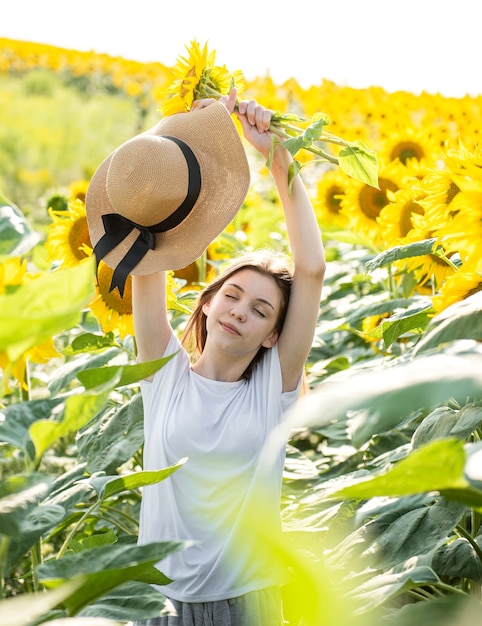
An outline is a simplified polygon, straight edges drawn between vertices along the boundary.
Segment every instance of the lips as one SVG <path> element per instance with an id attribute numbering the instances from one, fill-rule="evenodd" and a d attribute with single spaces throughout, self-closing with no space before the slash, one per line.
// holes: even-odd
<path id="1" fill-rule="evenodd" d="M 227 332 L 231 334 L 240 335 L 241 333 L 232 325 L 228 323 L 226 323 L 220 322 L 221 327 Z"/>

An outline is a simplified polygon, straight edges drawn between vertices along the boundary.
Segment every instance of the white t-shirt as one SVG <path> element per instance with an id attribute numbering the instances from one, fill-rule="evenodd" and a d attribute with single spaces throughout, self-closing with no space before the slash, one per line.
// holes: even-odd
<path id="1" fill-rule="evenodd" d="M 270 533 L 280 533 L 280 495 L 285 453 L 282 449 L 268 471 L 259 469 L 259 461 L 264 445 L 273 429 L 279 424 L 283 414 L 297 399 L 300 389 L 282 394 L 282 381 L 277 345 L 267 351 L 249 381 L 223 382 L 204 378 L 191 370 L 189 358 L 173 333 L 165 352 L 166 356 L 180 350 L 178 354 L 156 373 L 152 382 L 141 381 L 145 418 L 144 470 L 157 470 L 171 465 L 186 457 L 188 461 L 171 476 L 157 484 L 143 488 L 140 521 L 139 543 L 179 540 L 191 540 L 195 543 L 163 559 L 156 566 L 174 582 L 159 588 L 167 597 L 186 602 L 204 602 L 230 598 L 280 583 L 286 577 L 269 565 L 269 558 L 263 555 L 262 542 L 243 523 L 243 514 L 252 522 L 258 514 L 257 524 Z"/>

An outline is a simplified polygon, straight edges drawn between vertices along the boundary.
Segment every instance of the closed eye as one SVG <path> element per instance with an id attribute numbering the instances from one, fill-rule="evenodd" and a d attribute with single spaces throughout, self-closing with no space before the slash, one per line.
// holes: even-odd
<path id="1" fill-rule="evenodd" d="M 259 315 L 264 318 L 267 316 L 260 310 L 255 308 L 253 310 Z"/>

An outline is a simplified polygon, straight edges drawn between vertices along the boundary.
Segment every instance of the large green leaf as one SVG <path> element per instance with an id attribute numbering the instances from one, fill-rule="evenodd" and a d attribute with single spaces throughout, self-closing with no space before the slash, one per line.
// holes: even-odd
<path id="1" fill-rule="evenodd" d="M 44 475 L 31 473 L 27 475 L 8 476 L 2 479 L 0 490 L 0 534 L 15 537 L 22 533 L 22 524 L 30 512 L 48 492 L 50 481 L 52 480 Z"/>
<path id="2" fill-rule="evenodd" d="M 105 499 L 113 496 L 123 491 L 136 489 L 157 483 L 169 477 L 183 465 L 188 458 L 180 460 L 177 464 L 155 471 L 141 471 L 121 476 L 92 477 L 88 479 L 97 492 L 100 498 Z"/>
<path id="3" fill-rule="evenodd" d="M 38 243 L 40 239 L 40 235 L 32 229 L 22 212 L 15 206 L 8 204 L 4 204 L 0 196 L 0 257 L 4 255 L 16 256 L 20 256 L 26 253 Z"/>
<path id="4" fill-rule="evenodd" d="M 348 175 L 368 185 L 378 189 L 378 166 L 376 153 L 365 145 L 362 141 L 357 140 L 345 145 L 340 151 L 337 156 L 340 168 Z"/>
<path id="5" fill-rule="evenodd" d="M 480 398 L 482 387 L 482 356 L 477 353 L 463 352 L 463 345 L 460 352 L 421 356 L 412 361 L 382 362 L 384 366 L 357 371 L 353 368 L 331 378 L 302 399 L 289 414 L 279 430 L 280 438 L 273 436 L 271 448 L 273 453 L 293 428 L 308 427 L 317 428 L 345 420 L 348 414 L 352 415 L 348 425 L 353 445 L 360 446 L 369 440 L 373 435 L 388 431 L 397 426 L 409 414 L 422 408 L 431 409 L 453 399 L 463 405 L 468 398 Z"/>
<path id="6" fill-rule="evenodd" d="M 10 542 L 8 548 L 6 561 L 7 571 L 11 569 L 26 552 L 41 538 L 53 530 L 63 520 L 66 511 L 59 505 L 50 505 L 40 504 L 27 513 L 21 520 L 19 531 L 15 536 L 15 540 Z"/>
<path id="7" fill-rule="evenodd" d="M 2 626 L 31 626 L 32 623 L 42 623 L 41 617 L 48 613 L 48 611 L 66 600 L 66 598 L 73 594 L 77 588 L 81 586 L 83 580 L 79 580 L 67 582 L 58 588 L 47 592 L 43 591 L 38 593 L 23 594 L 0 601 L 0 608 L 1 622 Z M 69 622 L 69 626 L 83 626 L 79 624 L 75 625 Z M 49 622 L 49 624 L 54 624 L 54 622 Z M 92 624 L 89 626 L 98 626 Z"/>
<path id="8" fill-rule="evenodd" d="M 353 594 L 361 603 L 363 610 L 368 611 L 380 606 L 407 591 L 415 587 L 433 584 L 439 582 L 439 578 L 431 568 L 424 566 L 417 566 L 404 572 L 394 573 L 387 572 L 370 578 L 367 582 L 360 585 Z"/>
<path id="9" fill-rule="evenodd" d="M 47 399 L 34 400 L 13 404 L 3 408 L 0 412 L 0 442 L 8 443 L 26 452 L 33 458 L 34 454 L 32 449 L 32 444 L 29 433 L 29 428 L 35 421 L 50 418 L 53 412 L 59 404 L 65 401 L 62 399 Z"/>
<path id="10" fill-rule="evenodd" d="M 165 585 L 172 581 L 153 566 L 158 562 L 170 554 L 183 548 L 186 543 L 173 541 L 147 544 L 143 545 L 130 545 L 118 544 L 85 550 L 77 554 L 66 556 L 61 559 L 52 559 L 40 565 L 36 570 L 39 580 L 48 588 L 55 588 L 67 580 L 76 580 L 80 576 L 82 580 L 81 587 L 64 601 L 70 615 L 75 615 L 84 607 L 111 590 L 128 581 L 135 580 L 150 584 Z"/>
<path id="11" fill-rule="evenodd" d="M 456 592 L 445 596 L 435 596 L 427 600 L 403 604 L 400 609 L 393 609 L 383 617 L 377 626 L 482 626 L 482 619 L 481 606 L 479 601 L 463 593 Z"/>
<path id="12" fill-rule="evenodd" d="M 348 486 L 335 492 L 331 497 L 340 498 L 368 499 L 377 496 L 390 496 L 395 497 L 433 491 L 442 491 L 448 489 L 466 489 L 469 485 L 464 477 L 465 459 L 464 442 L 456 439 L 446 439 L 433 441 L 413 451 L 391 469 L 380 475 L 376 475 L 355 485 Z M 480 495 L 482 504 L 482 491 Z"/>
<path id="13" fill-rule="evenodd" d="M 466 513 L 466 506 L 453 502 L 448 502 L 439 497 L 434 503 L 429 503 L 407 511 L 400 515 L 393 515 L 391 509 L 385 514 L 381 513 L 372 521 L 368 523 L 367 535 L 370 539 L 362 555 L 364 559 L 368 559 L 369 565 L 378 570 L 389 570 L 393 568 L 404 570 L 414 563 L 429 565 L 434 569 L 433 557 L 440 545 L 446 543 L 453 533 L 454 529 Z"/>
<path id="14" fill-rule="evenodd" d="M 46 450 L 61 438 L 78 431 L 83 426 L 98 412 L 105 403 L 107 399 L 107 394 L 97 395 L 82 394 L 68 397 L 65 402 L 64 418 L 60 421 L 46 420 L 37 420 L 30 426 L 29 433 L 35 447 L 36 454 L 36 458 L 40 459 Z"/>
<path id="15" fill-rule="evenodd" d="M 68 389 L 73 381 L 77 381 L 77 376 L 78 372 L 88 368 L 93 368 L 100 367 L 107 363 L 121 353 L 121 349 L 117 347 L 113 347 L 93 355 L 89 353 L 76 355 L 76 357 L 55 370 L 51 375 L 48 387 L 50 393 L 54 396 L 64 389 Z"/>
<path id="16" fill-rule="evenodd" d="M 165 614 L 166 597 L 150 585 L 135 581 L 131 581 L 121 585 L 105 595 L 91 603 L 79 612 L 79 616 L 90 617 L 100 617 L 118 620 L 125 622 L 125 620 L 133 620 L 131 621 L 152 619 Z"/>
<path id="17" fill-rule="evenodd" d="M 175 354 L 152 361 L 148 361 L 132 365 L 122 365 L 88 369 L 78 371 L 77 377 L 87 390 L 99 390 L 103 391 L 121 386 L 132 384 L 148 377 L 152 375 L 167 363 Z"/>
<path id="18" fill-rule="evenodd" d="M 79 456 L 87 462 L 87 470 L 91 474 L 101 471 L 112 474 L 123 464 L 129 460 L 139 449 L 142 445 L 144 440 L 143 417 L 143 406 L 141 394 L 137 393 L 130 399 L 120 404 L 114 404 L 105 407 L 105 411 L 78 433 L 77 442 Z"/>
<path id="19" fill-rule="evenodd" d="M 478 582 L 482 581 L 482 563 L 474 548 L 468 540 L 464 538 L 458 538 L 443 546 L 434 554 L 432 562 L 433 566 L 441 577 L 445 577 L 463 579 L 471 579 Z"/>
<path id="20" fill-rule="evenodd" d="M 15 362 L 29 349 L 42 343 L 56 334 L 76 326 L 80 319 L 82 309 L 94 293 L 94 259 L 87 260 L 73 268 L 55 271 L 20 285 L 13 293 L 0 295 L 0 351 L 5 351 L 11 361 Z"/>
<path id="21" fill-rule="evenodd" d="M 414 350 L 414 356 L 430 349 L 438 348 L 441 345 L 461 339 L 470 339 L 482 341 L 482 290 L 463 300 L 455 303 L 450 306 L 433 318 L 427 328 L 424 336 L 417 345 Z"/>
<path id="22" fill-rule="evenodd" d="M 380 253 L 366 263 L 366 268 L 368 272 L 372 272 L 379 268 L 390 264 L 398 260 L 431 254 L 436 242 L 436 238 L 431 238 L 429 239 L 423 240 L 403 245 L 393 247 Z"/>

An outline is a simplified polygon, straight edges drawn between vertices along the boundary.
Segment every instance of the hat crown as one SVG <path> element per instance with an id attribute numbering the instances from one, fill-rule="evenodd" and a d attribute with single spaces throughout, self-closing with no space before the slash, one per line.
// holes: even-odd
<path id="1" fill-rule="evenodd" d="M 126 142 L 113 153 L 106 177 L 106 190 L 109 200 L 116 212 L 138 224 L 149 226 L 156 224 L 167 218 L 178 208 L 185 198 L 188 190 L 189 174 L 188 165 L 178 145 L 169 139 L 158 135 L 142 134 Z"/>

